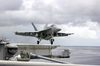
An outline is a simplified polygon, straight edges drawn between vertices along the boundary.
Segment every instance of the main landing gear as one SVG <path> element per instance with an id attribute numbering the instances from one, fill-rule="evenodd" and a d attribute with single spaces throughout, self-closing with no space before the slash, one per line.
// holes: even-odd
<path id="1" fill-rule="evenodd" d="M 52 44 L 53 46 L 54 39 L 50 39 L 51 46 Z M 39 41 L 38 39 L 37 44 L 39 44 L 41 40 Z"/>
<path id="2" fill-rule="evenodd" d="M 54 39 L 51 39 L 50 41 L 51 45 L 53 45 Z"/>
<path id="3" fill-rule="evenodd" d="M 37 44 L 39 44 L 41 40 L 41 39 L 37 41 Z"/>
<path id="4" fill-rule="evenodd" d="M 41 41 L 37 41 L 37 44 L 41 43 L 39 42 Z"/>

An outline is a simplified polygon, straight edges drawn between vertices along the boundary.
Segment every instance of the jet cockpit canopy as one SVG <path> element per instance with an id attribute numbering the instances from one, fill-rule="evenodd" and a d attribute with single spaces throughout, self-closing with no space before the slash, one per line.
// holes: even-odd
<path id="1" fill-rule="evenodd" d="M 49 27 L 57 27 L 55 26 L 57 25 L 53 24 Z"/>

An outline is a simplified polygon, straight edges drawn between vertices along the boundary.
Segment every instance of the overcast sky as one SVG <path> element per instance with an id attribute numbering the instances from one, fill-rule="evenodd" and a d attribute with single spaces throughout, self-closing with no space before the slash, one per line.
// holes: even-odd
<path id="1" fill-rule="evenodd" d="M 31 24 L 33 22 L 36 26 L 38 30 L 42 30 L 43 29 L 45 24 L 51 25 L 52 24 L 56 24 L 56 26 L 62 29 L 60 32 L 70 33 L 74 33 L 75 34 L 70 36 L 64 37 L 58 37 L 54 38 L 55 40 L 54 44 L 56 45 L 69 46 L 100 46 L 100 11 L 100 0 L 8 0 L 10 1 L 4 0 L 0 0 L 0 37 L 6 37 L 9 41 L 14 43 L 19 42 L 23 42 L 27 43 L 36 44 L 37 42 L 37 38 L 31 37 L 27 37 L 19 36 L 14 34 L 15 31 L 34 31 L 34 30 Z M 50 44 L 50 42 L 45 40 L 44 40 L 39 44 Z"/>

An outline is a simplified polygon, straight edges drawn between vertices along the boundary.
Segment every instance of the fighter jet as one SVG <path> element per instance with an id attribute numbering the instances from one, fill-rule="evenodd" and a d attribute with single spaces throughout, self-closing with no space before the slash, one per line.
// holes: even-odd
<path id="1" fill-rule="evenodd" d="M 75 33 L 60 33 L 58 32 L 62 30 L 61 29 L 55 26 L 57 25 L 53 24 L 51 26 L 47 26 L 47 23 L 45 26 L 43 30 L 39 31 L 37 29 L 33 23 L 32 24 L 35 30 L 35 32 L 15 32 L 15 36 L 16 35 L 29 36 L 38 38 L 37 43 L 38 45 L 42 39 L 47 40 L 49 40 L 51 44 L 52 45 L 54 41 L 53 37 L 57 37 L 66 36 L 74 34 Z"/>

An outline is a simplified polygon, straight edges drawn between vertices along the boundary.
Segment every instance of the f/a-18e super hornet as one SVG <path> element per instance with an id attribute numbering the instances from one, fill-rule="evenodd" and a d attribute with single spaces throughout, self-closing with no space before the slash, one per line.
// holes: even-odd
<path id="1" fill-rule="evenodd" d="M 53 37 L 58 37 L 71 35 L 74 33 L 57 33 L 62 30 L 61 29 L 56 27 L 56 25 L 54 24 L 50 25 L 52 26 L 47 26 L 47 23 L 45 26 L 43 30 L 39 31 L 37 29 L 33 23 L 32 24 L 35 30 L 35 32 L 15 32 L 16 35 L 29 36 L 38 38 L 37 44 L 39 44 L 42 39 L 49 40 L 52 45 L 54 41 Z"/>

